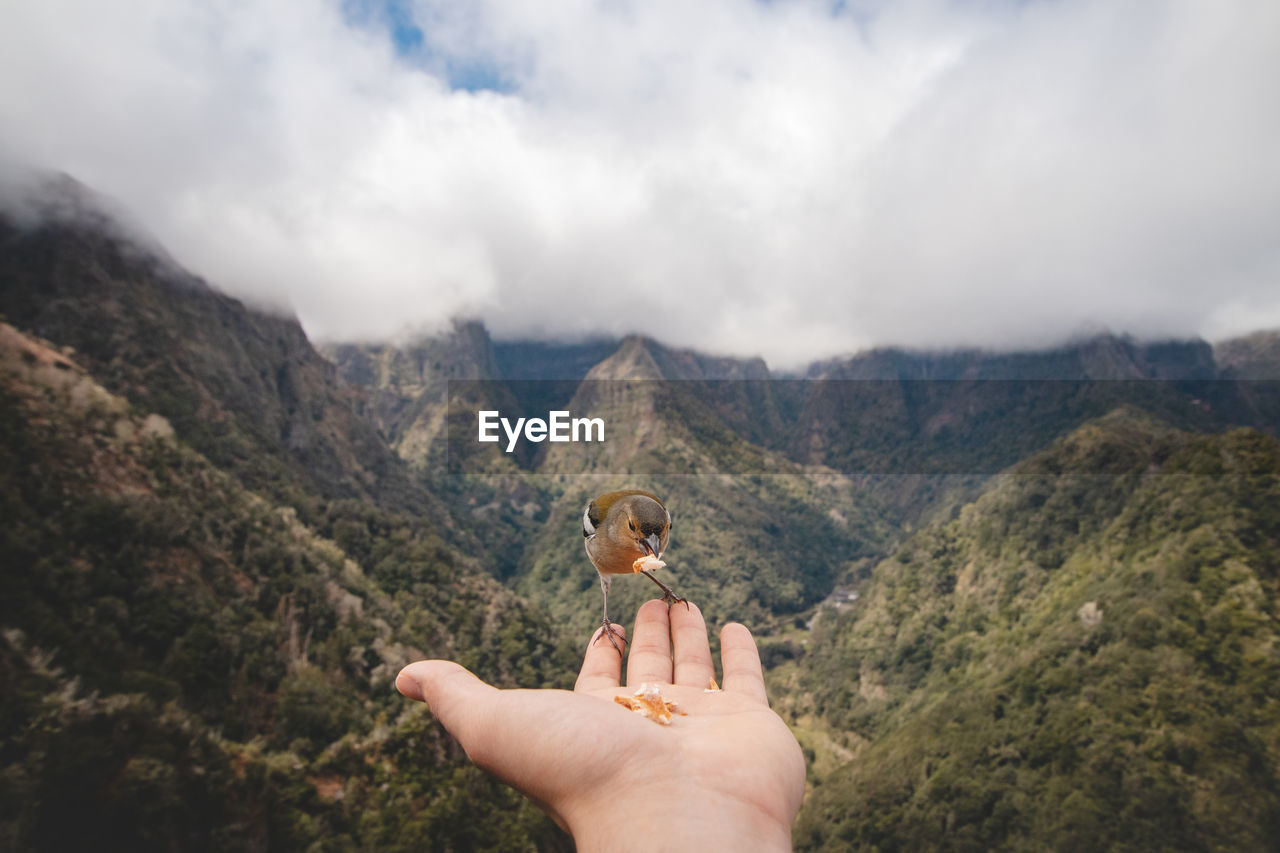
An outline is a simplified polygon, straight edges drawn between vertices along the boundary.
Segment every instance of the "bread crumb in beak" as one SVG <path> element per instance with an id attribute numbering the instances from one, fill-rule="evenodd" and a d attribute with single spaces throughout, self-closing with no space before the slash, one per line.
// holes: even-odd
<path id="1" fill-rule="evenodd" d="M 638 559 L 633 562 L 633 572 L 638 573 L 645 571 L 655 571 L 665 567 L 666 563 L 651 555 L 647 555 Z"/>

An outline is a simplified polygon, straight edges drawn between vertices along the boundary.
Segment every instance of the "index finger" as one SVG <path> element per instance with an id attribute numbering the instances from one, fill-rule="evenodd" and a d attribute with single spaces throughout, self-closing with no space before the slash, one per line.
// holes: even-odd
<path id="1" fill-rule="evenodd" d="M 767 707 L 768 701 L 758 649 L 749 629 L 739 623 L 729 623 L 721 630 L 721 652 L 724 680 L 723 689 L 727 692 L 738 693 L 758 700 Z"/>

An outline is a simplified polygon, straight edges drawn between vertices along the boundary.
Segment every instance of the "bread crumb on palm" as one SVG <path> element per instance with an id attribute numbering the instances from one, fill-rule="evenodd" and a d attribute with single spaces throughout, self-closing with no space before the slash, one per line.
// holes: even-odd
<path id="1" fill-rule="evenodd" d="M 643 683 L 633 697 L 615 696 L 614 702 L 661 725 L 670 725 L 674 712 L 685 716 L 685 712 L 679 710 L 675 703 L 664 700 L 658 685 L 651 683 Z"/>

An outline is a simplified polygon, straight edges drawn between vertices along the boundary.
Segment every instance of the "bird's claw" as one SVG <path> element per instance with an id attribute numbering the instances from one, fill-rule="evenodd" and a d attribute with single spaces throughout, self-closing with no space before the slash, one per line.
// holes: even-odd
<path id="1" fill-rule="evenodd" d="M 681 603 L 685 605 L 688 610 L 690 606 L 689 601 L 685 598 L 676 596 L 673 592 L 669 591 L 664 594 L 662 600 L 670 607 L 675 604 Z"/>
<path id="2" fill-rule="evenodd" d="M 615 639 L 617 633 L 614 629 L 611 621 L 606 618 L 602 620 L 602 626 L 603 630 L 597 636 L 595 642 L 598 642 L 600 636 L 607 636 L 611 644 L 619 654 L 620 656 L 624 656 L 623 650 Z M 622 642 L 625 646 L 625 637 Z"/>
<path id="3" fill-rule="evenodd" d="M 690 605 L 687 599 L 675 595 L 674 591 L 665 584 L 660 581 L 648 570 L 640 572 L 660 587 L 663 592 L 662 600 L 667 603 L 669 607 L 677 603 L 684 603 L 687 609 Z"/>

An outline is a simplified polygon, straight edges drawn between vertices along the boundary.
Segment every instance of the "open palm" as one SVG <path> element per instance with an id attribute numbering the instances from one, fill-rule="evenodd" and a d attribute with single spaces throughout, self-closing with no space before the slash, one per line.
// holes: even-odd
<path id="1" fill-rule="evenodd" d="M 790 827 L 803 795 L 804 763 L 797 743 L 781 719 L 769 709 L 757 649 L 747 628 L 734 623 L 721 631 L 724 690 L 708 691 L 714 672 L 704 619 L 696 607 L 669 607 L 660 601 L 649 601 L 639 611 L 628 658 L 627 687 L 621 687 L 622 660 L 612 645 L 592 637 L 574 690 L 497 690 L 456 664 L 445 661 L 422 661 L 405 668 L 396 683 L 405 695 L 425 701 L 475 763 L 533 798 L 575 836 L 579 849 L 683 849 L 707 842 L 719 848 L 738 838 L 751 849 L 789 849 Z M 644 683 L 656 684 L 678 711 L 669 726 L 660 725 L 613 702 L 615 696 L 631 696 Z"/>

